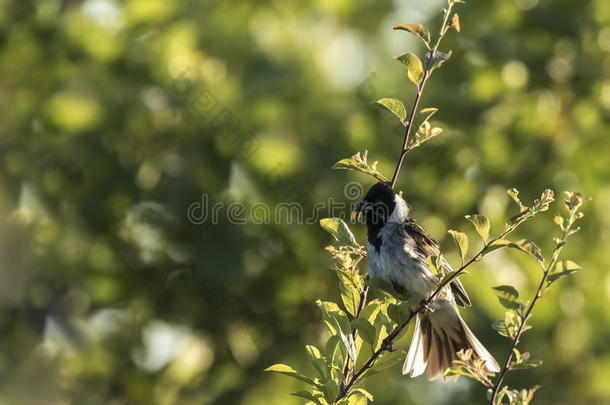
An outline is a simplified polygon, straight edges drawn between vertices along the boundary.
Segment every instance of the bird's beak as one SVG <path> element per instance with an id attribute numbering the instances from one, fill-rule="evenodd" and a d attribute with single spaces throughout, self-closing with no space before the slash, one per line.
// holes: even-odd
<path id="1" fill-rule="evenodd" d="M 351 221 L 354 222 L 354 221 L 361 222 L 363 221 L 363 215 L 366 211 L 370 205 L 367 201 L 363 201 L 358 203 L 357 203 L 353 210 L 351 214 Z"/>

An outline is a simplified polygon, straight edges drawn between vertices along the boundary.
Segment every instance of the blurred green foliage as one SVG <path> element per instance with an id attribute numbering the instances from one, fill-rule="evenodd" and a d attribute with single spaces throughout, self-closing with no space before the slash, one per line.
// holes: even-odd
<path id="1" fill-rule="evenodd" d="M 391 173 L 402 140 L 394 122 L 370 103 L 384 96 L 404 99 L 413 93 L 401 67 L 390 59 L 406 49 L 421 50 L 416 39 L 391 29 L 395 23 L 421 22 L 433 28 L 443 0 L 178 1 L 150 0 L 0 0 L 0 389 L 0 402 L 10 404 L 301 404 L 285 394 L 303 389 L 299 382 L 261 372 L 271 364 L 281 362 L 308 368 L 303 345 L 320 343 L 325 337 L 314 301 L 339 299 L 329 257 L 320 252 L 330 239 L 316 223 L 296 225 L 286 219 L 268 224 L 233 224 L 222 214 L 217 222 L 189 220 L 189 210 L 207 194 L 210 202 L 277 203 L 296 200 L 308 207 L 321 200 L 352 201 L 343 193 L 346 181 L 371 182 L 354 173 L 328 170 L 335 161 L 367 148 L 383 173 Z M 507 376 L 507 383 L 516 388 L 541 384 L 535 404 L 602 404 L 610 402 L 610 273 L 610 136 L 610 3 L 606 0 L 492 0 L 468 2 L 460 8 L 462 34 L 448 36 L 445 45 L 454 55 L 432 79 L 421 104 L 440 108 L 432 120 L 446 131 L 407 157 L 398 186 L 412 206 L 412 212 L 444 247 L 449 260 L 457 260 L 447 229 L 473 230 L 462 215 L 479 212 L 490 218 L 493 232 L 513 210 L 504 190 L 517 186 L 527 201 L 545 188 L 579 191 L 592 198 L 582 228 L 566 249 L 566 255 L 584 267 L 578 275 L 564 279 L 537 307 L 521 346 L 545 361 L 542 367 Z M 518 255 L 499 251 L 462 279 L 475 305 L 463 316 L 496 358 L 506 355 L 506 342 L 489 327 L 503 312 L 488 287 L 510 283 L 529 296 L 540 273 L 536 265 Z M 398 368 L 373 377 L 370 389 L 380 404 L 469 404 L 484 401 L 485 394 L 468 380 L 445 384 L 403 377 Z M 562 209 L 559 204 L 521 231 L 548 252 L 552 249 L 553 213 Z M 358 240 L 364 241 L 363 226 L 356 227 Z"/>

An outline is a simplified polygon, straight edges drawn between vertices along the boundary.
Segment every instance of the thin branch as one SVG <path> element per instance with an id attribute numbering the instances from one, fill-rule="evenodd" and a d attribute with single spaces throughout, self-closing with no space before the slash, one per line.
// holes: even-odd
<path id="1" fill-rule="evenodd" d="M 405 157 L 410 148 L 408 143 L 413 124 L 425 85 L 432 72 L 434 57 L 435 56 L 441 41 L 449 28 L 448 24 L 450 15 L 454 4 L 455 4 L 453 0 L 449 0 L 448 3 L 438 37 L 434 46 L 429 50 L 426 65 L 422 79 L 416 88 L 416 94 L 409 118 L 406 124 L 404 138 L 402 146 L 390 184 L 392 188 L 394 187 Z"/>
<path id="2" fill-rule="evenodd" d="M 570 234 L 570 230 L 576 219 L 573 212 L 570 216 L 568 224 L 563 230 L 561 239 L 561 243 L 557 244 L 556 248 L 554 249 L 552 259 L 546 267 L 541 264 L 543 271 L 543 275 L 537 288 L 536 293 L 523 316 L 519 327 L 512 341 L 510 349 L 497 380 L 492 389 L 490 404 L 495 405 L 496 399 L 502 385 L 505 375 L 510 369 L 510 365 L 516 348 L 525 329 L 526 324 L 537 301 L 544 296 L 543 290 L 549 273 L 555 266 L 558 260 L 560 253 L 564 246 L 566 241 Z"/>

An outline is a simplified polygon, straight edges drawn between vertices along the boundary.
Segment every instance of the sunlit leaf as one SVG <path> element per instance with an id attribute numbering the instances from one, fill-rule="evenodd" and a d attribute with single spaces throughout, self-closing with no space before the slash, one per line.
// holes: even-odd
<path id="1" fill-rule="evenodd" d="M 366 150 L 361 156 L 359 152 L 349 158 L 342 159 L 333 165 L 332 169 L 339 169 L 352 170 L 360 172 L 374 177 L 380 181 L 386 182 L 389 180 L 376 169 L 377 162 L 375 161 L 369 164 L 367 158 L 368 154 Z"/>
<path id="2" fill-rule="evenodd" d="M 466 234 L 453 230 L 449 230 L 448 233 L 450 233 L 454 240 L 457 246 L 459 254 L 463 261 L 467 253 L 468 249 L 468 239 Z"/>
<path id="3" fill-rule="evenodd" d="M 549 285 L 561 278 L 575 273 L 583 267 L 570 260 L 565 259 L 557 262 L 554 268 L 551 273 L 547 277 L 547 282 Z"/>
<path id="4" fill-rule="evenodd" d="M 355 317 L 356 317 L 361 298 L 360 293 L 362 286 L 358 275 L 349 271 L 337 270 L 337 275 L 340 282 L 339 284 L 342 301 L 348 313 Z"/>
<path id="5" fill-rule="evenodd" d="M 396 116 L 403 123 L 406 119 L 406 110 L 404 104 L 400 100 L 393 98 L 383 98 L 376 101 L 376 103 Z"/>
<path id="6" fill-rule="evenodd" d="M 482 215 L 476 214 L 471 215 L 466 215 L 465 218 L 472 222 L 478 234 L 480 235 L 484 242 L 486 242 L 489 236 L 490 226 L 490 222 L 488 218 Z"/>
<path id="7" fill-rule="evenodd" d="M 316 386 L 316 383 L 310 378 L 299 373 L 291 367 L 287 365 L 283 364 L 276 364 L 271 366 L 264 370 L 264 371 L 276 373 L 289 376 L 305 382 L 313 386 Z"/>
<path id="8" fill-rule="evenodd" d="M 423 66 L 421 60 L 417 56 L 412 53 L 407 53 L 395 58 L 398 61 L 407 69 L 407 73 L 410 80 L 415 84 L 419 84 L 423 78 L 424 72 Z"/>
<path id="9" fill-rule="evenodd" d="M 326 365 L 326 362 L 321 353 L 317 347 L 308 344 L 305 348 L 309 359 L 312 365 L 316 371 L 321 380 L 324 381 L 329 377 L 328 373 L 328 369 Z"/>
<path id="10" fill-rule="evenodd" d="M 349 245 L 353 247 L 359 247 L 358 243 L 347 225 L 342 219 L 338 218 L 322 218 L 320 222 L 321 227 L 332 235 L 338 243 L 340 245 Z"/>
<path id="11" fill-rule="evenodd" d="M 420 110 L 413 118 L 413 123 L 412 127 L 416 132 L 421 128 L 424 123 L 429 121 L 432 116 L 439 110 L 433 107 L 429 107 Z"/>
<path id="12" fill-rule="evenodd" d="M 424 143 L 437 136 L 441 134 L 443 130 L 440 128 L 435 127 L 431 127 L 430 123 L 426 120 L 419 128 L 414 135 L 409 145 L 409 150 L 420 146 Z"/>
<path id="13" fill-rule="evenodd" d="M 399 23 L 392 28 L 395 30 L 403 30 L 411 33 L 423 40 L 425 43 L 429 43 L 430 39 L 430 34 L 428 30 L 421 24 L 403 24 Z"/>
<path id="14" fill-rule="evenodd" d="M 486 249 L 486 253 L 488 253 L 499 248 L 508 247 L 519 250 L 528 254 L 532 256 L 541 263 L 544 262 L 544 257 L 543 257 L 540 249 L 533 241 L 524 239 L 515 242 L 504 239 L 499 239 L 492 242 Z"/>
<path id="15" fill-rule="evenodd" d="M 458 14 L 456 13 L 454 14 L 453 15 L 450 23 L 450 27 L 454 29 L 458 32 L 462 31 L 461 30 L 460 20 Z"/>
<path id="16" fill-rule="evenodd" d="M 519 198 L 518 199 L 519 192 L 520 191 L 515 188 L 511 188 L 506 191 L 506 192 L 518 205 L 520 209 L 520 211 L 524 211 L 527 207 L 523 204 Z"/>

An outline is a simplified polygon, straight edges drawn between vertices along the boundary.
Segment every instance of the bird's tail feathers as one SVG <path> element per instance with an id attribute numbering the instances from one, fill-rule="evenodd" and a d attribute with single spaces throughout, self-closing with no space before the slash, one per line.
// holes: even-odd
<path id="1" fill-rule="evenodd" d="M 422 375 L 428 365 L 428 379 L 432 380 L 443 375 L 443 381 L 447 379 L 443 374 L 446 369 L 452 366 L 453 360 L 458 360 L 457 351 L 471 349 L 474 355 L 483 359 L 487 370 L 490 374 L 499 372 L 500 368 L 496 361 L 468 327 L 455 308 L 446 307 L 425 315 L 419 314 L 416 318 L 415 330 L 408 354 L 403 367 L 403 374 L 408 374 L 412 377 Z"/>

